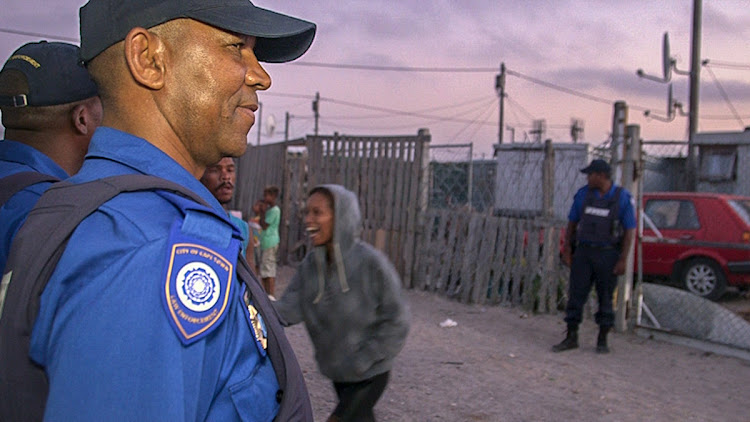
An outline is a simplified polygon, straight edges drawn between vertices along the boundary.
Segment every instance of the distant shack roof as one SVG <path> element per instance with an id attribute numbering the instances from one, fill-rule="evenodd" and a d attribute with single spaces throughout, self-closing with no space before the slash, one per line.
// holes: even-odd
<path id="1" fill-rule="evenodd" d="M 744 131 L 734 132 L 725 131 L 721 132 L 704 132 L 696 134 L 694 143 L 697 145 L 746 145 L 750 146 L 750 128 L 746 128 Z"/>

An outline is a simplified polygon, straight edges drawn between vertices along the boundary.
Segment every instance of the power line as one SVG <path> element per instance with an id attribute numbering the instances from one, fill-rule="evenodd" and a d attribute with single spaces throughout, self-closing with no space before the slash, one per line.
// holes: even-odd
<path id="1" fill-rule="evenodd" d="M 76 38 L 66 37 L 63 36 L 46 34 L 31 32 L 16 30 L 8 28 L 0 28 L 0 33 L 5 33 L 17 35 L 29 36 L 39 38 L 54 40 L 73 42 L 77 43 L 80 41 Z"/>
<path id="2" fill-rule="evenodd" d="M 306 62 L 302 61 L 287 63 L 290 65 L 310 67 L 356 70 L 369 70 L 386 71 L 409 72 L 422 72 L 445 73 L 453 73 L 457 72 L 470 73 L 485 73 L 492 72 L 497 73 L 499 68 L 486 68 L 482 67 L 474 68 L 446 67 L 422 67 L 400 66 L 382 66 L 368 65 L 346 64 L 341 64 L 314 62 Z"/>
<path id="3" fill-rule="evenodd" d="M 493 98 L 493 100 L 490 107 L 485 107 L 485 110 L 479 115 L 470 123 L 467 124 L 451 137 L 455 140 L 465 131 L 471 127 L 471 126 L 475 126 L 475 128 L 471 135 L 468 139 L 472 139 L 483 125 L 485 125 L 489 119 L 494 113 L 494 107 L 491 107 L 497 104 L 495 102 Z M 483 121 L 479 122 L 480 118 Z"/>
<path id="4" fill-rule="evenodd" d="M 442 116 L 436 116 L 400 110 L 366 105 L 350 102 L 321 97 L 320 100 L 336 104 L 357 108 L 375 111 L 387 112 L 400 115 L 401 116 L 410 116 L 424 119 L 449 121 L 462 123 L 471 122 L 470 120 L 453 118 Z"/>
<path id="5" fill-rule="evenodd" d="M 464 106 L 476 103 L 483 102 L 483 104 L 489 100 L 495 102 L 495 95 L 491 96 L 486 96 L 465 101 L 460 103 L 428 108 L 420 110 L 412 111 L 415 113 L 424 113 L 448 109 L 455 110 Z M 400 115 L 401 113 L 384 112 L 376 115 L 348 116 L 327 116 L 327 118 L 331 119 L 362 120 L 372 118 L 380 118 L 389 117 L 395 114 Z M 471 112 L 475 109 L 472 109 L 467 112 Z M 481 108 L 485 108 L 482 104 Z"/>
<path id="6" fill-rule="evenodd" d="M 707 64 L 704 66 L 712 78 L 715 84 L 719 90 L 724 100 L 732 112 L 736 120 L 740 123 L 740 128 L 745 126 L 742 120 L 737 111 L 733 105 L 723 87 L 708 64 Z"/>
<path id="7" fill-rule="evenodd" d="M 750 70 L 750 64 L 746 63 L 730 62 L 713 60 L 709 59 L 705 59 L 703 62 L 704 66 L 709 64 L 715 67 L 731 69 Z"/>

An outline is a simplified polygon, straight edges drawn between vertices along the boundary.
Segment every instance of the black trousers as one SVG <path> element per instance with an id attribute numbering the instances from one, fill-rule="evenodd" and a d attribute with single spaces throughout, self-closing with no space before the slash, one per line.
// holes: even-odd
<path id="1" fill-rule="evenodd" d="M 568 299 L 565 321 L 569 326 L 577 326 L 581 323 L 583 308 L 587 300 L 593 283 L 596 289 L 598 301 L 598 310 L 595 316 L 596 323 L 601 327 L 610 327 L 614 326 L 613 293 L 617 283 L 617 276 L 612 273 L 620 254 L 618 248 L 603 249 L 583 245 L 577 247 L 571 263 Z"/>
<path id="2" fill-rule="evenodd" d="M 374 422 L 375 420 L 373 409 L 379 399 L 384 391 L 389 379 L 389 371 L 376 376 L 359 382 L 349 383 L 344 383 L 334 382 L 334 386 L 339 402 L 333 413 L 341 422 Z"/>

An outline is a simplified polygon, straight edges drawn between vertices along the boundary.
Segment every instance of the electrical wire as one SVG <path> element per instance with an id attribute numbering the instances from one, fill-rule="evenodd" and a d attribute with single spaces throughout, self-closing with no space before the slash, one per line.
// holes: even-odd
<path id="1" fill-rule="evenodd" d="M 287 65 L 340 69 L 355 70 L 367 70 L 409 72 L 422 72 L 445 73 L 478 73 L 499 72 L 499 68 L 486 68 L 482 67 L 478 68 L 441 67 L 422 67 L 400 66 L 381 66 L 367 65 L 345 64 L 339 64 L 301 61 L 299 62 L 291 62 Z"/>
<path id="2" fill-rule="evenodd" d="M 715 67 L 730 69 L 746 70 L 750 70 L 750 64 L 746 63 L 728 62 L 724 61 L 720 61 L 709 59 L 704 59 L 703 62 L 704 66 L 709 64 Z"/>
<path id="3" fill-rule="evenodd" d="M 710 65 L 707 64 L 704 66 L 713 80 L 724 100 L 732 112 L 735 118 L 739 123 L 741 128 L 744 128 L 745 126 L 742 119 L 739 115 L 737 111 L 732 103 L 723 87 L 714 73 Z"/>
<path id="4" fill-rule="evenodd" d="M 455 110 L 464 106 L 480 102 L 486 102 L 488 98 L 492 98 L 492 101 L 495 101 L 495 96 L 485 96 L 483 97 L 477 98 L 460 103 L 428 108 L 414 111 L 414 113 L 424 113 L 448 109 Z M 397 113 L 384 112 L 376 115 L 344 116 L 327 116 L 327 118 L 332 119 L 355 120 L 374 118 L 390 117 L 394 115 L 402 115 L 401 111 Z"/>
<path id="5" fill-rule="evenodd" d="M 460 135 L 474 125 L 474 130 L 471 134 L 467 139 L 472 139 L 481 128 L 483 126 L 487 124 L 490 117 L 496 109 L 496 107 L 486 107 L 483 113 L 477 116 L 471 124 L 467 124 L 451 137 L 456 141 Z M 492 105 L 496 105 L 493 100 Z"/>
<path id="6" fill-rule="evenodd" d="M 16 30 L 8 28 L 0 28 L 0 33 L 5 33 L 17 35 L 29 36 L 37 38 L 41 38 L 51 40 L 55 40 L 73 42 L 77 43 L 80 41 L 76 38 L 67 37 L 63 36 L 46 34 L 24 31 Z"/>

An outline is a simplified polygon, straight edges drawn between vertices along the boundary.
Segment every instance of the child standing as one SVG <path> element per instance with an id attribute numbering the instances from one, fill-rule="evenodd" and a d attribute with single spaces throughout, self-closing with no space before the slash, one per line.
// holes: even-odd
<path id="1" fill-rule="evenodd" d="M 263 192 L 263 199 L 264 205 L 260 207 L 260 216 L 259 223 L 262 229 L 260 236 L 260 247 L 261 251 L 260 274 L 264 288 L 271 300 L 275 300 L 274 294 L 277 262 L 277 256 L 278 246 L 280 242 L 279 230 L 281 210 L 276 204 L 280 191 L 278 187 L 274 186 L 267 186 Z"/>

